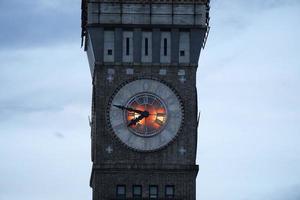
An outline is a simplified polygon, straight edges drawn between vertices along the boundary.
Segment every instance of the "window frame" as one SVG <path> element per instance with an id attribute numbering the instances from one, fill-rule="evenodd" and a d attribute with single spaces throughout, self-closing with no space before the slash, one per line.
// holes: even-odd
<path id="1" fill-rule="evenodd" d="M 142 189 L 142 185 L 133 185 L 132 188 L 132 196 L 134 200 L 137 199 L 142 199 L 142 193 L 143 195 Z M 140 194 L 135 194 L 135 192 L 134 188 L 140 188 Z"/>
<path id="2" fill-rule="evenodd" d="M 150 200 L 157 199 L 158 199 L 159 193 L 158 189 L 158 185 L 149 185 L 149 198 Z M 152 197 L 150 196 L 154 194 L 151 194 L 151 188 L 154 187 L 156 188 L 156 197 Z"/>
<path id="3" fill-rule="evenodd" d="M 166 185 L 165 188 L 165 198 L 168 199 L 173 199 L 175 196 L 175 186 L 173 185 Z M 173 194 L 171 195 L 167 194 L 167 188 L 172 188 L 173 190 Z"/>
<path id="4" fill-rule="evenodd" d="M 116 186 L 116 198 L 119 199 L 126 199 L 126 185 L 122 184 L 120 184 Z M 119 187 L 124 187 L 124 194 L 119 194 L 118 191 Z"/>

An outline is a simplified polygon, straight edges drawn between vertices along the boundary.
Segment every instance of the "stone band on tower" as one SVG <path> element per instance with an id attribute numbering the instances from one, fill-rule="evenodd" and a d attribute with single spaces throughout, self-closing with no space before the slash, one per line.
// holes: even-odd
<path id="1" fill-rule="evenodd" d="M 197 133 L 197 105 L 196 72 L 201 49 L 205 44 L 209 29 L 209 0 L 82 0 L 82 43 L 87 54 L 93 81 L 92 116 L 91 129 L 92 149 L 92 160 L 93 164 L 90 185 L 93 189 L 93 200 L 128 199 L 169 199 L 192 200 L 196 199 L 195 182 L 198 170 L 196 163 Z"/>

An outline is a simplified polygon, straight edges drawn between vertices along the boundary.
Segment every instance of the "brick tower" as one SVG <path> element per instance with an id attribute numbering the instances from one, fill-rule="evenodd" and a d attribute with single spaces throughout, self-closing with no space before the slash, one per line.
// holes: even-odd
<path id="1" fill-rule="evenodd" d="M 132 199 L 167 199 L 192 200 L 196 199 L 195 183 L 198 170 L 196 163 L 197 133 L 197 102 L 196 73 L 200 52 L 205 43 L 209 28 L 209 0 L 82 0 L 82 43 L 87 54 L 91 71 L 93 88 L 91 131 L 91 148 L 93 165 L 90 182 L 93 192 L 93 200 Z"/>

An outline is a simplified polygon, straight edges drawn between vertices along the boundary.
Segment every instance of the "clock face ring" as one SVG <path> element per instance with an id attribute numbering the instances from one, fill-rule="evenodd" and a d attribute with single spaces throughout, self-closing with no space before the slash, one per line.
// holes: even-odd
<path id="1" fill-rule="evenodd" d="M 129 126 L 129 130 L 138 135 L 144 137 L 150 137 L 160 133 L 167 124 L 168 114 L 166 105 L 162 99 L 158 96 L 152 93 L 144 92 L 133 96 L 126 105 L 127 108 L 132 108 L 136 110 L 139 110 L 148 112 L 148 116 L 143 118 L 134 125 Z M 124 120 L 128 125 L 131 121 L 137 118 L 141 115 L 133 111 L 128 111 L 128 110 L 124 112 Z"/>
<path id="2" fill-rule="evenodd" d="M 139 151 L 153 151 L 162 148 L 175 139 L 181 127 L 183 120 L 183 109 L 181 101 L 178 95 L 167 85 L 159 81 L 151 79 L 137 79 L 123 84 L 118 88 L 110 99 L 108 106 L 108 123 L 114 134 L 120 141 L 130 148 Z"/>

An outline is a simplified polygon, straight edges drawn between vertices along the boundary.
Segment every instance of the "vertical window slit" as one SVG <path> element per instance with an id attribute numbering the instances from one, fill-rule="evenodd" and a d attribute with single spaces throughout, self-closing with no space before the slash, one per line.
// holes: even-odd
<path id="1" fill-rule="evenodd" d="M 148 38 L 145 38 L 145 55 L 148 56 Z"/>
<path id="2" fill-rule="evenodd" d="M 126 55 L 129 55 L 129 49 L 130 51 L 129 46 L 129 38 L 127 36 L 126 41 Z"/>
<path id="3" fill-rule="evenodd" d="M 164 38 L 164 56 L 167 56 L 167 38 Z"/>

